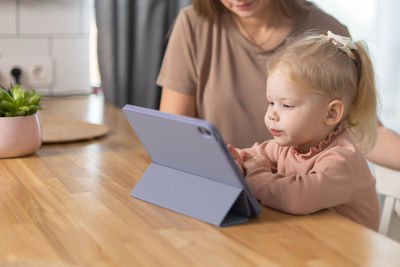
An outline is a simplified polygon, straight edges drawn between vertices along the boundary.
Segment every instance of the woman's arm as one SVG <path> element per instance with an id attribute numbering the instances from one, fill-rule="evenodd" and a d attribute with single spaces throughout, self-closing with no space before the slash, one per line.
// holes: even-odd
<path id="1" fill-rule="evenodd" d="M 160 106 L 160 111 L 189 116 L 194 117 L 196 116 L 195 107 L 195 97 L 190 95 L 184 94 L 174 90 L 163 87 L 162 92 Z"/>
<path id="2" fill-rule="evenodd" d="M 400 135 L 393 131 L 387 128 L 380 124 L 378 127 L 378 134 L 376 143 L 372 151 L 366 155 L 367 159 L 374 163 L 387 167 L 394 169 L 400 170 Z"/>

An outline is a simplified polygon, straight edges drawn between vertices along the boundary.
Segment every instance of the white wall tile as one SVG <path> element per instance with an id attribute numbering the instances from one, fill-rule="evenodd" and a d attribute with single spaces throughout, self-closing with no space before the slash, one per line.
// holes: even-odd
<path id="1" fill-rule="evenodd" d="M 0 34 L 17 34 L 16 13 L 17 8 L 16 4 L 16 0 L 0 0 Z"/>
<path id="2" fill-rule="evenodd" d="M 7 62 L 19 61 L 48 58 L 53 62 L 53 86 L 49 88 L 34 88 L 47 94 L 64 94 L 82 92 L 90 92 L 89 71 L 89 34 L 90 8 L 94 0 L 0 0 L 0 64 L 4 70 L 0 70 L 0 82 L 9 79 L 5 72 Z"/>
<path id="3" fill-rule="evenodd" d="M 9 57 L 15 55 L 31 55 L 35 56 L 44 55 L 48 56 L 50 52 L 49 41 L 48 39 L 44 39 L 12 38 L 8 38 L 6 39 L 0 38 L 0 57 Z"/>
<path id="4" fill-rule="evenodd" d="M 79 23 L 80 19 L 80 0 L 31 0 L 27 1 L 20 1 L 20 34 L 76 34 L 80 33 Z"/>
<path id="5" fill-rule="evenodd" d="M 52 94 L 74 92 L 90 92 L 89 73 L 89 42 L 88 38 L 81 38 L 79 39 L 75 38 L 73 39 L 54 39 L 53 42 L 52 57 L 55 63 L 55 83 Z"/>

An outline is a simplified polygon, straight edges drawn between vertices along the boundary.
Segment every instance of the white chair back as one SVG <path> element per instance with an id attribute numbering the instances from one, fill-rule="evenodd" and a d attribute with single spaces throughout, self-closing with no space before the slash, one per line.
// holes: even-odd
<path id="1" fill-rule="evenodd" d="M 379 228 L 379 232 L 387 236 L 396 240 L 400 241 L 400 171 L 393 170 L 379 165 L 375 165 L 375 174 L 377 185 L 377 191 L 385 197 L 381 214 L 381 219 Z"/>

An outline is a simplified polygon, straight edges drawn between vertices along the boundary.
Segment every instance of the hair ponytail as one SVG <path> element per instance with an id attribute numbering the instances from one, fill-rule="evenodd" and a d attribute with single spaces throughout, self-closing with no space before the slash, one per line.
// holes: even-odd
<path id="1" fill-rule="evenodd" d="M 358 50 L 351 50 L 356 56 L 356 61 L 358 72 L 357 92 L 354 99 L 349 113 L 348 122 L 354 136 L 359 143 L 363 152 L 367 152 L 371 150 L 376 142 L 378 121 L 377 116 L 377 98 L 374 73 L 373 67 L 367 51 L 366 46 L 363 42 L 354 42 Z"/>

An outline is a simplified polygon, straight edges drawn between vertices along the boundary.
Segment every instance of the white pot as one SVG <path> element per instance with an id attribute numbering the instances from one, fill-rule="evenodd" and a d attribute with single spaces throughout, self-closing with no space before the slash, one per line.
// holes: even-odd
<path id="1" fill-rule="evenodd" d="M 7 158 L 23 156 L 28 155 L 33 153 L 41 146 L 42 138 L 42 133 L 40 121 L 38 112 L 33 115 L 26 116 L 8 117 L 0 117 L 0 158 Z"/>

